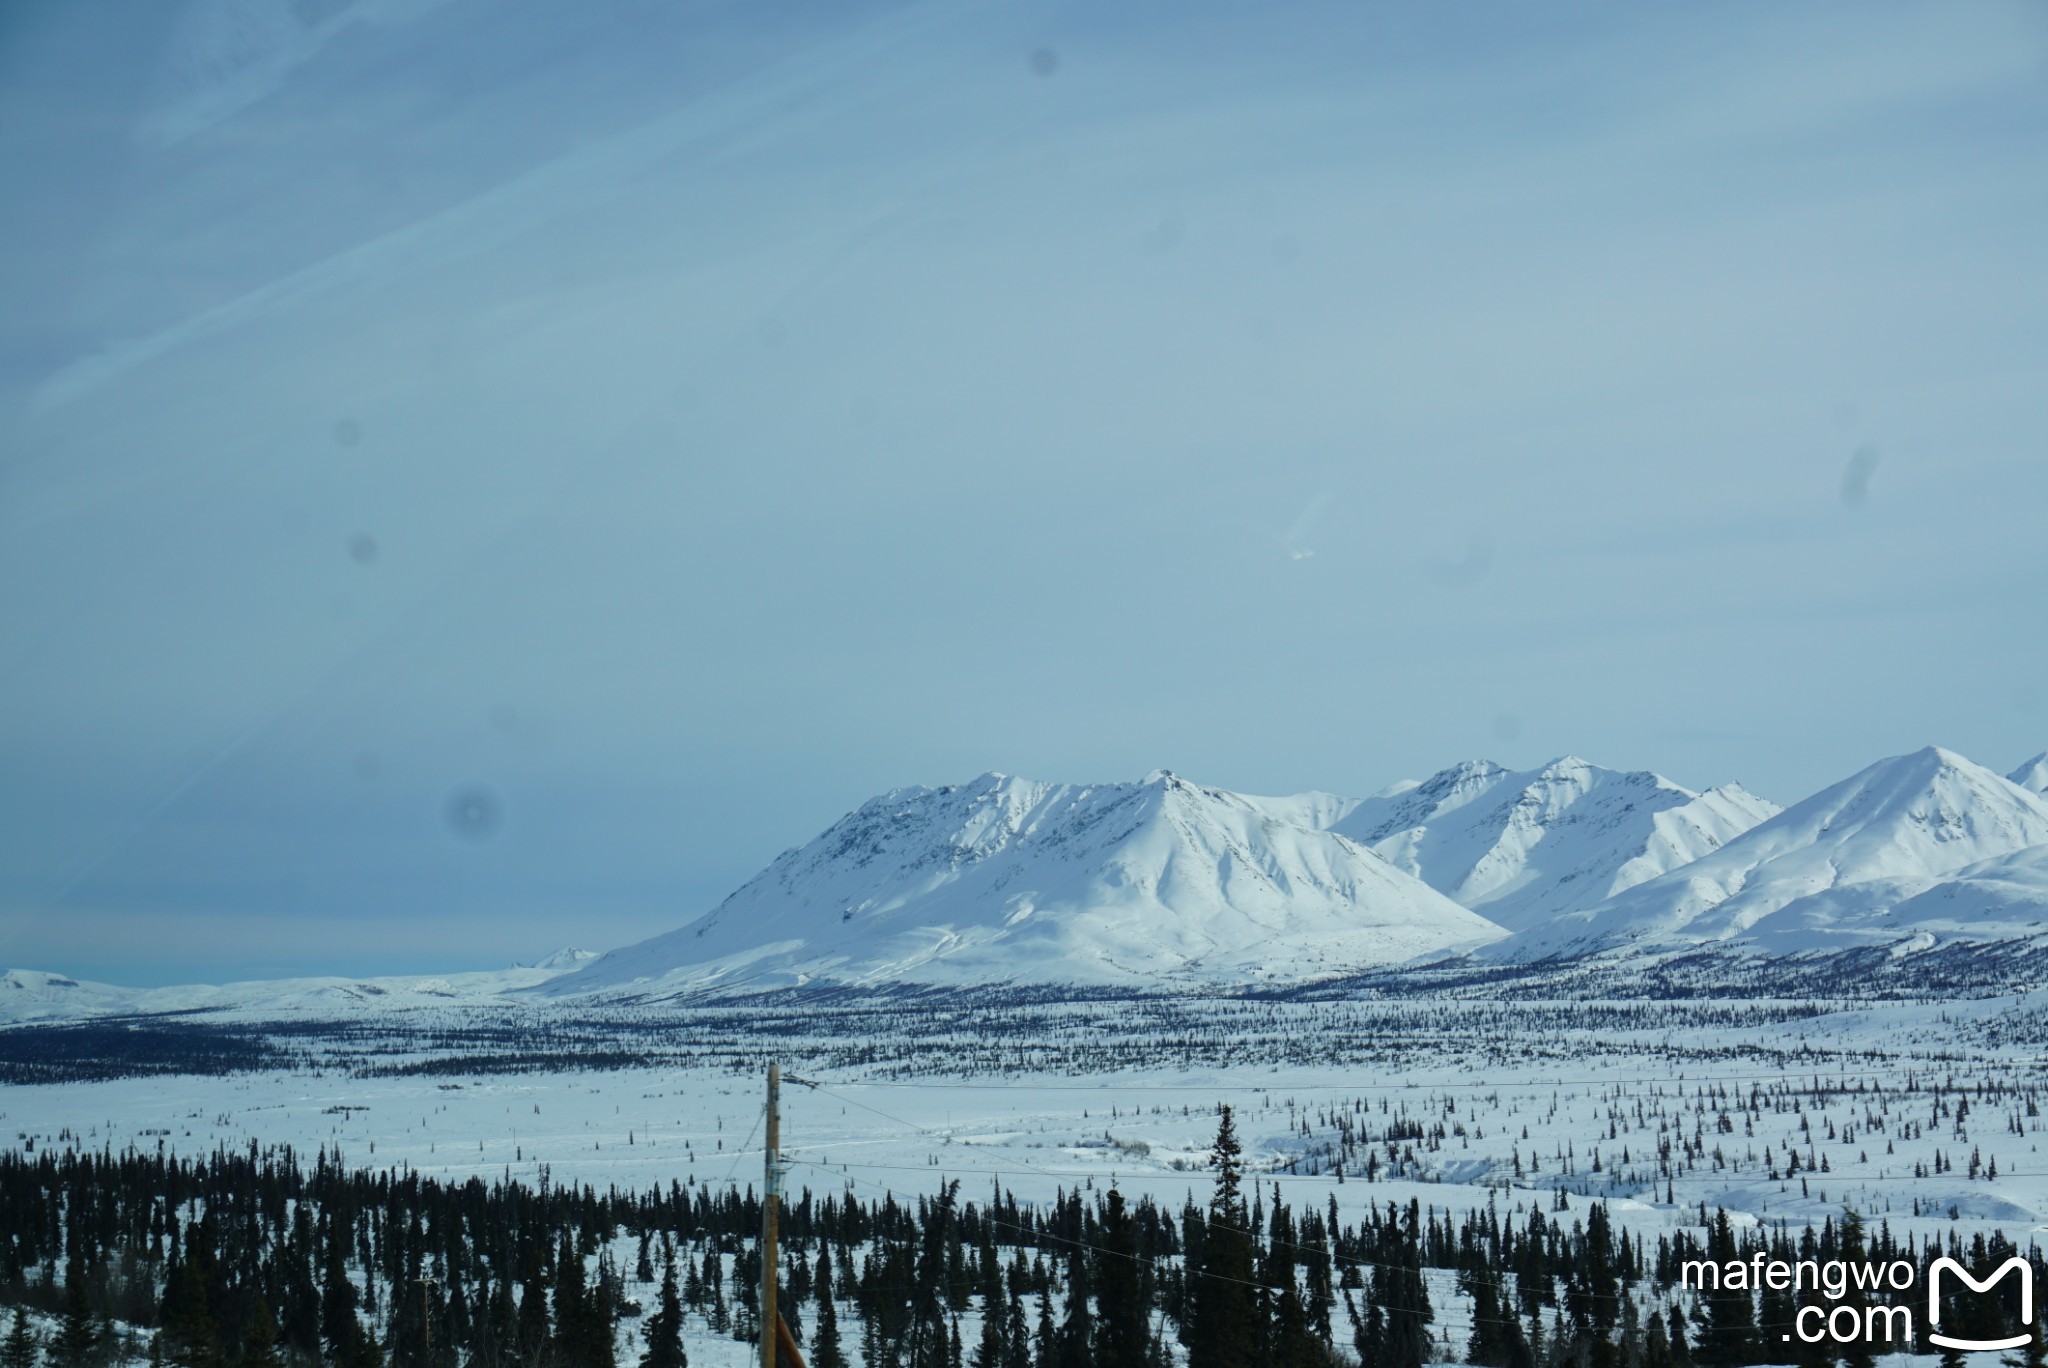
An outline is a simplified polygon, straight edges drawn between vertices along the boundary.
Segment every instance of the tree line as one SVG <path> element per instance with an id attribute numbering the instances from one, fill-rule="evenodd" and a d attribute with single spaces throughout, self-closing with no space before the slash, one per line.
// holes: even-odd
<path id="1" fill-rule="evenodd" d="M 1683 1286 L 1689 1261 L 1904 1259 L 1922 1272 L 1943 1252 L 1985 1269 L 2015 1251 L 2002 1237 L 1913 1243 L 1849 1214 L 1816 1227 L 1745 1226 L 1701 1208 L 1698 1227 L 1647 1238 L 1617 1227 L 1605 1205 L 1556 1194 L 1503 1214 L 1497 1204 L 1459 1216 L 1412 1202 L 1370 1205 L 1347 1221 L 1332 1195 L 1321 1208 L 1287 1204 L 1280 1185 L 1246 1174 L 1230 1109 L 1219 1108 L 1209 1198 L 1174 1211 L 1114 1189 L 1062 1191 L 1050 1204 L 1023 1203 L 998 1186 L 976 1201 L 953 1182 L 916 1197 L 805 1192 L 784 1202 L 778 1304 L 813 1368 L 1323 1368 L 1409 1368 L 1454 1357 L 1485 1368 L 1729 1368 L 1796 1361 L 1800 1368 L 1873 1368 L 1876 1346 L 1786 1341 L 1806 1293 Z M 324 1147 L 309 1163 L 288 1145 L 194 1156 L 127 1151 L 0 1154 L 0 1300 L 15 1308 L 0 1344 L 0 1368 L 104 1368 L 131 1360 L 195 1368 L 688 1368 L 691 1343 L 709 1334 L 754 1342 L 760 1329 L 760 1200 L 751 1189 L 679 1184 L 636 1190 L 364 1170 Z M 2017 1291 L 1955 1304 L 1949 1333 L 1996 1335 L 2018 1323 Z M 1456 1296 L 1463 1342 L 1447 1343 L 1437 1302 Z M 2041 1368 L 2039 1339 L 2014 1362 Z"/>

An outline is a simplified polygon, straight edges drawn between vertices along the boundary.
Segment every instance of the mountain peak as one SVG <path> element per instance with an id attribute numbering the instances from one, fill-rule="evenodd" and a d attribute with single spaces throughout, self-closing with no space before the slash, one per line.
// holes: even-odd
<path id="1" fill-rule="evenodd" d="M 2048 750 L 2024 762 L 2006 777 L 2012 782 L 2029 791 L 2039 794 L 2048 794 Z"/>
<path id="2" fill-rule="evenodd" d="M 1776 806 L 1740 790 L 1699 795 L 1653 773 L 1613 771 L 1568 754 L 1530 771 L 1512 772 L 1490 761 L 1467 761 L 1440 771 L 1421 783 L 1397 786 L 1361 802 L 1332 827 L 1461 903 L 1517 931 L 1569 911 L 1583 908 L 1697 858 L 1777 811 Z"/>
<path id="3" fill-rule="evenodd" d="M 1964 756 L 1938 744 L 1928 744 L 1914 751 L 1879 761 L 1876 765 L 1906 769 L 1919 773 L 1929 773 L 1944 770 L 1975 770 L 1981 768 Z"/>
<path id="4" fill-rule="evenodd" d="M 856 809 L 808 844 L 782 856 L 699 921 L 607 956 L 541 990 L 553 995 L 602 990 L 675 993 L 829 983 L 1162 983 L 1215 978 L 1299 982 L 1495 940 L 1502 929 L 1313 822 L 1331 806 L 1311 798 L 1265 799 L 1200 787 L 1161 769 L 1137 783 L 1076 785 L 1007 778 L 998 794 L 970 786 L 901 791 Z"/>
<path id="5" fill-rule="evenodd" d="M 566 947 L 538 961 L 530 967 L 545 970 L 567 971 L 578 968 L 600 957 L 599 953 L 574 947 Z M 528 966 L 513 965 L 516 968 Z"/>
<path id="6" fill-rule="evenodd" d="M 2021 786 L 1954 752 L 1932 744 L 1907 754 L 1883 759 L 1788 811 L 1811 810 L 1824 833 L 1848 823 L 1860 830 L 1890 821 L 1916 821 L 1935 844 L 1966 840 L 1981 831 L 1986 839 L 2006 849 L 2010 831 L 2027 827 L 2028 818 L 2048 817 L 2048 808 Z"/>
<path id="7" fill-rule="evenodd" d="M 1492 951 L 1524 958 L 1623 941 L 1688 945 L 1764 934 L 1759 924 L 1797 903 L 1821 917 L 1838 920 L 1845 914 L 1838 904 L 1824 909 L 1809 901 L 1834 889 L 1880 881 L 1916 881 L 1919 888 L 1955 871 L 2048 841 L 2048 801 L 2005 778 L 1939 745 L 1884 759 L 1759 823 L 1708 855 L 1630 889 L 1553 927 L 1534 929 Z M 1783 924 L 1771 922 L 1769 932 L 1782 940 Z"/>

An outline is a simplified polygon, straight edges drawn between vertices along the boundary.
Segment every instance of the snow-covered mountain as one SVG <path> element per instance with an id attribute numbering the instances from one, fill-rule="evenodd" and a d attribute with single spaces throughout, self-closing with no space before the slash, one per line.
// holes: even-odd
<path id="1" fill-rule="evenodd" d="M 1476 760 L 1358 801 L 1320 792 L 1260 798 L 1195 785 L 1162 770 L 1137 783 L 1055 785 L 990 773 L 961 786 L 898 789 L 867 802 L 806 845 L 787 851 L 698 922 L 605 955 L 567 949 L 529 967 L 432 977 L 324 978 L 134 990 L 23 969 L 0 974 L 0 1023 L 159 1013 L 332 1017 L 538 996 L 638 1000 L 805 985 L 1239 987 L 1312 983 L 1469 953 L 1489 961 L 1567 961 L 1589 955 L 1627 976 L 1637 954 L 1695 965 L 1703 948 L 1745 956 L 1809 956 L 1877 947 L 1901 957 L 1989 942 L 2032 942 L 2031 964 L 2048 948 L 2048 760 L 2037 756 L 2007 778 L 1939 747 L 1884 760 L 1784 811 L 1732 784 L 1697 794 L 1655 774 L 1614 772 L 1570 756 L 1520 773 Z"/>
<path id="2" fill-rule="evenodd" d="M 1799 954 L 1874 945 L 1907 953 L 1957 941 L 1979 942 L 2025 940 L 2048 937 L 2048 845 L 2036 845 L 1976 863 L 1944 875 L 1908 875 L 1847 883 L 1793 900 L 1755 925 L 1741 941 L 1744 950 L 1773 955 Z"/>
<path id="3" fill-rule="evenodd" d="M 1269 800 L 1201 787 L 1162 770 L 1137 783 L 1056 785 L 990 773 L 962 786 L 899 789 L 866 803 L 805 846 L 786 852 L 699 922 L 607 955 L 581 972 L 545 984 L 547 995 L 625 989 L 637 994 L 773 987 L 818 982 L 1157 984 L 1193 981 L 1298 981 L 1415 959 L 1492 941 L 1501 929 L 1324 826 L 1345 804 L 1322 794 Z"/>
<path id="4" fill-rule="evenodd" d="M 2048 793 L 2048 752 L 2044 752 L 2024 762 L 2007 777 L 2013 782 L 2035 793 Z"/>
<path id="5" fill-rule="evenodd" d="M 1780 810 L 1776 805 L 1733 784 L 1696 793 L 1651 772 L 1617 772 L 1568 755 L 1532 771 L 1511 771 L 1489 761 L 1468 761 L 1441 771 L 1424 782 L 1399 784 L 1350 808 L 1331 827 L 1454 899 L 1514 932 L 1536 927 L 1561 913 L 1587 908 L 1710 853 Z"/>
<path id="6" fill-rule="evenodd" d="M 598 953 L 569 947 L 530 966 L 516 964 L 504 970 L 458 972 L 444 975 L 381 976 L 368 978 L 324 977 L 249 981 L 217 985 L 181 985 L 152 988 L 133 988 L 82 980 L 44 971 L 16 969 L 0 973 L 0 1023 L 66 1020 L 116 1015 L 180 1013 L 345 1016 L 360 1012 L 486 1001 L 513 991 L 534 987 L 595 961 Z"/>
<path id="7" fill-rule="evenodd" d="M 1590 910 L 1567 913 L 1488 949 L 1490 955 L 1524 959 L 1632 946 L 1648 950 L 1714 944 L 1773 954 L 1825 951 L 1875 943 L 1898 944 L 1935 930 L 1911 919 L 1914 908 L 1951 928 L 1967 920 L 1991 939 L 1993 927 L 2008 927 L 2038 875 L 2041 856 L 2020 854 L 2048 842 L 2048 800 L 1951 751 L 1932 747 L 1881 761 L 1763 822 L 1709 855 L 1628 890 Z M 2003 913 L 1968 903 L 1974 892 L 2002 899 Z"/>

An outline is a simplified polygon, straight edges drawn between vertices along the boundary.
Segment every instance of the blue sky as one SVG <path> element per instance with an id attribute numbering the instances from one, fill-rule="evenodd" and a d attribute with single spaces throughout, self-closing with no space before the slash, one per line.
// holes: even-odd
<path id="1" fill-rule="evenodd" d="M 489 966 L 575 943 L 602 948 L 675 926 L 874 791 L 1000 770 L 1054 779 L 1132 779 L 1157 766 L 1251 792 L 1368 791 L 1476 754 L 1523 766 L 1563 753 L 1793 800 L 1879 757 L 1938 741 L 2004 771 L 2048 744 L 2042 529 L 2048 522 L 2048 7 L 2038 3 L 1530 6 L 532 3 L 528 0 L 200 0 L 129 6 L 125 25 L 67 6 L 11 8 L 0 24 L 0 860 L 0 962 L 125 981 Z"/>

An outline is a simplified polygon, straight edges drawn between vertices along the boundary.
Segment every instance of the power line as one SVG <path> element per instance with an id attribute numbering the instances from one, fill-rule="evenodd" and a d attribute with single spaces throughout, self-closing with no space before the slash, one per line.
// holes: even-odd
<path id="1" fill-rule="evenodd" d="M 751 1142 L 763 1123 L 765 1116 L 765 1110 L 756 1114 L 753 1126 L 739 1148 L 734 1153 L 733 1163 L 719 1186 L 730 1187 L 741 1159 L 747 1156 L 747 1147 Z"/>

